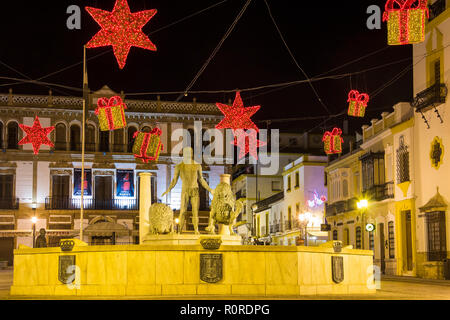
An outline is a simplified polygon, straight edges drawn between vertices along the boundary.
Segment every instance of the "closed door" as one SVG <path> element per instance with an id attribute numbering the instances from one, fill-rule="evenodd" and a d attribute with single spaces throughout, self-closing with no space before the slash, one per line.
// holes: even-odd
<path id="1" fill-rule="evenodd" d="M 8 265 L 11 266 L 13 265 L 13 256 L 14 244 L 14 240 L 13 236 L 8 238 L 0 238 L 0 261 L 8 261 Z"/>
<path id="2" fill-rule="evenodd" d="M 385 271 L 385 240 L 384 227 L 384 223 L 380 223 L 378 226 L 379 236 L 380 256 L 380 265 L 381 271 L 384 275 Z"/>
<path id="3" fill-rule="evenodd" d="M 12 197 L 13 199 L 13 175 L 0 175 L 0 209 L 10 209 L 13 204 Z"/>
<path id="4" fill-rule="evenodd" d="M 403 216 L 405 223 L 404 242 L 406 246 L 406 261 L 404 261 L 408 272 L 413 270 L 412 251 L 412 240 L 411 219 L 411 211 L 407 210 L 409 211 L 403 211 Z"/>
<path id="5" fill-rule="evenodd" d="M 68 209 L 69 207 L 70 180 L 70 176 L 66 175 L 62 176 L 63 175 L 56 175 L 52 177 L 52 209 Z"/>
<path id="6" fill-rule="evenodd" d="M 96 209 L 112 209 L 112 176 L 95 176 L 95 203 Z"/>

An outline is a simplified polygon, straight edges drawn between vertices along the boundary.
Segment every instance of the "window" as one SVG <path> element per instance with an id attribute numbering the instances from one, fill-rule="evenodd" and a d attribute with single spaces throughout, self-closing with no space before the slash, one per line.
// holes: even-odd
<path id="1" fill-rule="evenodd" d="M 290 174 L 287 178 L 287 192 L 290 192 L 291 190 L 291 178 Z"/>
<path id="2" fill-rule="evenodd" d="M 394 259 L 395 257 L 395 243 L 394 226 L 394 222 L 392 221 L 391 220 L 388 224 L 388 230 L 389 256 L 390 259 Z"/>
<path id="3" fill-rule="evenodd" d="M 372 231 L 370 232 L 369 233 L 369 250 L 374 250 L 374 232 Z"/>
<path id="4" fill-rule="evenodd" d="M 361 227 L 356 227 L 355 236 L 356 234 L 356 249 L 361 249 L 362 247 L 361 248 L 362 231 Z"/>
<path id="5" fill-rule="evenodd" d="M 0 148 L 3 149 L 3 124 L 4 123 L 0 122 Z"/>
<path id="6" fill-rule="evenodd" d="M 292 227 L 292 210 L 290 206 L 288 208 L 288 215 L 287 228 L 289 231 Z"/>
<path id="7" fill-rule="evenodd" d="M 446 248 L 446 241 L 445 212 L 441 211 L 434 212 L 426 213 L 426 218 L 428 241 L 428 261 L 441 261 L 447 257 Z"/>
<path id="8" fill-rule="evenodd" d="M 348 198 L 349 194 L 348 189 L 348 181 L 349 180 L 345 179 L 343 181 L 343 187 L 342 185 L 343 191 L 343 196 L 344 198 Z"/>
<path id="9" fill-rule="evenodd" d="M 18 149 L 18 124 L 15 122 L 10 122 L 7 127 L 7 133 L 8 145 L 8 149 Z"/>
<path id="10" fill-rule="evenodd" d="M 63 123 L 59 123 L 58 125 L 57 123 L 55 130 L 56 134 L 55 141 L 55 150 L 60 150 L 65 151 L 66 149 L 66 127 Z"/>
<path id="11" fill-rule="evenodd" d="M 132 150 L 134 142 L 134 135 L 137 131 L 137 130 L 134 126 L 130 126 L 128 129 L 127 144 L 127 151 L 128 153 L 132 153 Z"/>
<path id="12" fill-rule="evenodd" d="M 372 189 L 376 186 L 384 185 L 385 181 L 385 173 L 384 156 L 384 152 L 376 153 L 369 152 L 360 158 L 362 166 L 362 172 L 363 192 Z"/>
<path id="13" fill-rule="evenodd" d="M 404 140 L 404 136 L 401 136 L 399 142 L 399 147 L 397 150 L 397 177 L 398 183 L 402 183 L 408 181 L 410 181 L 409 168 L 409 155 L 408 146 L 406 146 Z"/>
<path id="14" fill-rule="evenodd" d="M 299 177 L 299 173 L 298 170 L 295 174 L 295 188 L 299 188 L 300 186 Z"/>
<path id="15" fill-rule="evenodd" d="M 281 182 L 279 181 L 272 181 L 272 191 L 282 191 L 281 186 Z"/>
<path id="16" fill-rule="evenodd" d="M 0 175 L 0 209 L 12 209 L 13 203 L 13 184 L 14 176 L 12 175 Z"/>
<path id="17" fill-rule="evenodd" d="M 334 230 L 333 233 L 333 240 L 336 240 L 337 242 L 338 238 L 338 230 Z"/>
<path id="18" fill-rule="evenodd" d="M 99 151 L 102 152 L 109 152 L 109 131 L 99 131 Z"/>
<path id="19" fill-rule="evenodd" d="M 344 237 L 343 241 L 345 246 L 349 245 L 350 244 L 349 237 L 349 230 L 350 229 L 346 228 L 344 230 Z"/>
<path id="20" fill-rule="evenodd" d="M 70 150 L 73 151 L 81 151 L 81 137 L 80 126 L 76 125 L 72 125 L 70 128 Z"/>
<path id="21" fill-rule="evenodd" d="M 300 205 L 298 202 L 296 205 L 296 213 L 299 214 L 300 212 Z"/>
<path id="22" fill-rule="evenodd" d="M 356 196 L 359 195 L 360 191 L 360 177 L 359 172 L 355 172 L 354 175 L 354 183 L 355 181 L 354 186 L 355 186 L 354 193 Z"/>
<path id="23" fill-rule="evenodd" d="M 124 136 L 124 129 L 117 129 L 119 130 L 114 130 L 113 137 L 114 140 L 113 145 L 113 152 L 123 152 L 124 150 L 124 140 L 123 142 Z"/>
<path id="24" fill-rule="evenodd" d="M 85 146 L 85 150 L 88 151 L 95 152 L 96 150 L 95 133 L 96 131 L 94 126 L 92 125 L 87 125 L 86 128 Z"/>

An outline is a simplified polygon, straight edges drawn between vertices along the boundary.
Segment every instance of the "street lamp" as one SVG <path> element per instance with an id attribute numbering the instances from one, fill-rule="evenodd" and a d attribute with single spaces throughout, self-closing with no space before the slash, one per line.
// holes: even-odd
<path id="1" fill-rule="evenodd" d="M 179 223 L 180 222 L 179 218 L 177 218 L 175 219 L 176 229 L 177 234 L 178 233 Z"/>
<path id="2" fill-rule="evenodd" d="M 307 227 L 309 222 L 310 222 L 312 215 L 310 212 L 304 212 L 306 213 L 299 214 L 298 219 L 302 227 L 302 231 L 304 232 L 304 241 L 306 247 L 307 245 Z"/>
<path id="3" fill-rule="evenodd" d="M 357 208 L 360 210 L 361 214 L 361 222 L 362 226 L 361 231 L 361 249 L 364 249 L 364 244 L 365 232 L 364 234 L 365 226 L 365 212 L 368 207 L 368 200 L 364 199 L 361 199 L 361 200 L 357 202 Z"/>
<path id="4" fill-rule="evenodd" d="M 37 220 L 36 216 L 33 216 L 31 219 L 32 224 L 33 236 L 33 246 L 31 247 L 35 248 L 35 240 L 36 226 Z"/>

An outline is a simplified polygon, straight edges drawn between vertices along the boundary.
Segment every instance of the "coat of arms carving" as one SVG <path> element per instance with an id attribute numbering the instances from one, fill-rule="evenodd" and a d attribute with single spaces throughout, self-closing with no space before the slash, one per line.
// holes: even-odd
<path id="1" fill-rule="evenodd" d="M 210 283 L 216 283 L 222 280 L 222 275 L 223 277 L 222 271 L 223 267 L 222 254 L 200 254 L 200 279 L 205 282 Z"/>
<path id="2" fill-rule="evenodd" d="M 72 284 L 75 279 L 75 269 L 76 268 L 72 267 L 76 265 L 76 256 L 74 255 L 62 255 L 64 256 L 59 256 L 58 265 L 58 280 L 64 284 Z"/>
<path id="3" fill-rule="evenodd" d="M 344 274 L 343 257 L 341 256 L 332 256 L 331 259 L 332 257 L 331 263 L 332 261 L 332 278 L 333 282 L 337 283 L 341 283 L 344 279 Z"/>

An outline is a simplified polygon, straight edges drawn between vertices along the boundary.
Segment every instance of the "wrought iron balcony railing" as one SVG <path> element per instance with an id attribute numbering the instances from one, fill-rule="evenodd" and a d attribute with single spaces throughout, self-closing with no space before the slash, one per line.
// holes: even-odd
<path id="1" fill-rule="evenodd" d="M 434 4 L 429 5 L 429 21 L 431 21 L 433 20 L 442 13 L 446 10 L 446 0 L 438 0 L 433 3 Z"/>
<path id="2" fill-rule="evenodd" d="M 6 209 L 15 210 L 19 209 L 19 199 L 17 198 L 8 198 L 4 199 L 0 199 L 0 209 Z"/>
<path id="3" fill-rule="evenodd" d="M 424 112 L 431 108 L 441 104 L 445 103 L 448 92 L 447 85 L 438 83 L 432 86 L 417 94 L 411 103 L 412 107 L 416 108 L 416 112 Z"/>
<path id="4" fill-rule="evenodd" d="M 355 198 L 351 198 L 351 199 L 335 202 L 331 204 L 327 204 L 326 207 L 326 216 L 332 216 L 354 210 L 358 207 L 356 205 L 357 199 Z"/>
<path id="5" fill-rule="evenodd" d="M 84 209 L 89 210 L 139 210 L 139 201 L 136 199 L 112 199 L 104 200 L 84 198 Z M 75 210 L 80 209 L 81 205 L 81 198 L 59 197 L 47 197 L 45 200 L 45 210 Z"/>
<path id="6" fill-rule="evenodd" d="M 369 189 L 362 192 L 365 194 L 366 199 L 370 199 L 373 201 L 380 201 L 391 198 L 394 198 L 394 184 L 393 182 L 389 182 L 382 185 L 375 185 Z"/>

